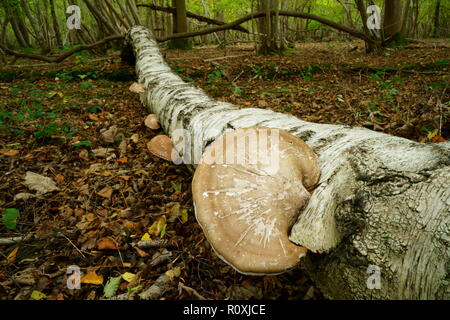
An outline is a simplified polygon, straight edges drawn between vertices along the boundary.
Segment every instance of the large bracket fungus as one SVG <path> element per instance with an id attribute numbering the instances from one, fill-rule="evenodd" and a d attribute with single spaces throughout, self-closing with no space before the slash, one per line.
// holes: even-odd
<path id="1" fill-rule="evenodd" d="M 282 130 L 263 127 L 251 127 L 230 132 L 217 139 L 205 150 L 194 174 L 192 186 L 196 217 L 210 243 L 219 257 L 232 266 L 240 273 L 257 275 L 281 273 L 295 266 L 306 253 L 307 249 L 289 242 L 288 236 L 290 229 L 295 222 L 301 209 L 309 199 L 310 192 L 317 182 L 320 174 L 317 156 L 304 141 Z"/>

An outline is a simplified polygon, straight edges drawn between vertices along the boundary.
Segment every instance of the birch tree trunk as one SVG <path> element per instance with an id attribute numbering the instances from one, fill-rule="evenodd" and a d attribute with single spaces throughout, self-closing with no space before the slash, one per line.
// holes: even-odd
<path id="1" fill-rule="evenodd" d="M 293 116 L 255 108 L 239 108 L 228 103 L 210 99 L 202 90 L 182 81 L 166 64 L 150 31 L 143 27 L 133 27 L 126 37 L 135 49 L 137 79 L 148 89 L 140 98 L 144 106 L 157 115 L 163 128 L 173 139 L 176 147 L 186 162 L 197 163 L 205 147 L 228 130 L 253 126 L 263 126 L 283 129 L 307 142 L 318 153 L 321 169 L 321 178 L 309 201 L 291 231 L 290 240 L 309 249 L 310 253 L 300 261 L 300 266 L 305 269 L 327 297 L 341 299 L 449 299 L 450 237 L 449 209 L 450 205 L 450 143 L 425 144 L 368 130 L 339 125 L 317 124 L 303 121 Z"/>

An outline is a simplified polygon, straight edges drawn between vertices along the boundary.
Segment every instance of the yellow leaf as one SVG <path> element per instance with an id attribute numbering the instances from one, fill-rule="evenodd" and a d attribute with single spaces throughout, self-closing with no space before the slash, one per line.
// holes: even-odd
<path id="1" fill-rule="evenodd" d="M 34 300 L 41 300 L 47 297 L 44 293 L 40 292 L 41 291 L 34 290 L 31 295 L 31 299 Z"/>
<path id="2" fill-rule="evenodd" d="M 19 247 L 17 247 L 7 256 L 7 260 L 8 264 L 10 264 L 14 263 L 14 262 L 16 258 Z"/>
<path id="3" fill-rule="evenodd" d="M 104 280 L 102 275 L 97 275 L 95 271 L 91 271 L 82 277 L 80 282 L 86 284 L 102 285 Z"/>
<path id="4" fill-rule="evenodd" d="M 164 233 L 165 235 L 166 221 L 166 216 L 164 215 L 162 215 L 149 227 L 148 232 L 151 235 L 155 236 L 159 236 L 163 237 Z"/>
<path id="5" fill-rule="evenodd" d="M 147 241 L 151 240 L 151 238 L 149 234 L 150 233 L 146 233 L 142 236 L 141 241 Z"/>
<path id="6" fill-rule="evenodd" d="M 164 273 L 172 279 L 180 276 L 181 274 L 181 270 L 179 266 L 177 267 L 176 267 L 165 272 L 167 273 Z"/>
<path id="7" fill-rule="evenodd" d="M 0 154 L 4 155 L 5 156 L 14 156 L 18 154 L 19 154 L 20 151 L 19 150 L 11 149 L 0 149 Z"/>
<path id="8" fill-rule="evenodd" d="M 432 139 L 437 135 L 439 130 L 437 129 L 433 129 L 435 130 L 430 131 L 427 136 L 427 138 L 431 140 Z"/>
<path id="9" fill-rule="evenodd" d="M 184 223 L 188 221 L 188 210 L 186 209 L 181 209 L 181 222 Z"/>
<path id="10" fill-rule="evenodd" d="M 108 176 L 112 176 L 112 172 L 109 170 L 104 170 L 100 172 L 101 175 L 106 177 Z"/>
<path id="11" fill-rule="evenodd" d="M 124 280 L 128 282 L 130 282 L 134 279 L 136 275 L 132 273 L 128 272 L 126 272 L 121 275 Z"/>

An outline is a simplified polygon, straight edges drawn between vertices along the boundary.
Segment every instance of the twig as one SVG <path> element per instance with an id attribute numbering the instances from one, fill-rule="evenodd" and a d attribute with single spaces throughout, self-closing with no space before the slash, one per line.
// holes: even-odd
<path id="1" fill-rule="evenodd" d="M 154 254 L 150 263 L 150 267 L 153 267 L 162 263 L 166 261 L 172 256 L 172 252 L 169 251 L 165 249 L 160 253 L 158 252 Z"/>
<path id="2" fill-rule="evenodd" d="M 19 65 L 8 65 L 7 67 L 15 68 L 19 68 L 38 67 L 47 66 L 50 64 L 46 63 L 41 63 L 43 64 L 37 64 Z M 89 63 L 102 61 L 107 60 L 109 60 L 117 58 L 116 56 L 107 56 L 109 57 L 95 59 L 89 60 Z M 58 65 L 70 65 L 77 64 L 77 62 L 73 61 L 68 61 L 66 62 L 61 63 Z"/>
<path id="3" fill-rule="evenodd" d="M 181 295 L 181 290 L 183 289 L 187 292 L 193 295 L 199 299 L 200 300 L 207 300 L 206 298 L 201 295 L 194 289 L 190 287 L 186 286 L 181 282 L 178 283 L 178 288 Z"/>
<path id="4" fill-rule="evenodd" d="M 67 237 L 61 232 L 56 232 L 58 233 L 42 235 L 41 236 L 29 234 L 27 235 L 13 237 L 5 238 L 0 238 L 0 245 L 9 245 L 18 243 L 23 241 L 27 241 L 35 239 L 38 240 L 47 238 L 52 237 Z M 75 231 L 66 232 L 70 234 L 75 233 Z"/>
<path id="5" fill-rule="evenodd" d="M 166 291 L 170 288 L 169 287 L 174 280 L 175 279 L 170 277 L 164 273 L 158 277 L 154 284 L 152 285 L 146 290 L 139 294 L 139 297 L 144 300 L 155 300 L 160 298 L 164 293 Z"/>
<path id="6" fill-rule="evenodd" d="M 173 247 L 177 245 L 176 241 L 174 240 L 159 239 L 155 240 L 142 240 L 137 243 L 136 246 L 141 249 L 153 248 L 158 247 L 158 248 Z"/>
<path id="7" fill-rule="evenodd" d="M 69 241 L 69 242 L 83 257 L 84 258 L 86 259 L 86 257 L 78 247 L 67 237 L 63 234 L 62 235 L 65 239 Z"/>
<path id="8" fill-rule="evenodd" d="M 34 235 L 26 235 L 24 236 L 13 237 L 7 238 L 0 238 L 0 245 L 8 245 L 15 244 L 20 242 L 29 240 L 37 237 Z"/>
<path id="9" fill-rule="evenodd" d="M 251 54 L 243 54 L 239 55 L 233 55 L 220 57 L 207 59 L 203 60 L 206 62 L 214 61 L 219 60 L 234 58 L 246 56 L 253 55 Z"/>

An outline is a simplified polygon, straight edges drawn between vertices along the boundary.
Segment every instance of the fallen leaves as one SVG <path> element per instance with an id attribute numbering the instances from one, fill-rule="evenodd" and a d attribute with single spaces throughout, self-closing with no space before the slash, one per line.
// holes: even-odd
<path id="1" fill-rule="evenodd" d="M 5 156 L 9 156 L 10 157 L 18 155 L 20 152 L 19 150 L 13 149 L 0 149 L 0 154 Z"/>
<path id="2" fill-rule="evenodd" d="M 108 237 L 101 237 L 103 238 L 99 239 L 98 244 L 97 243 L 98 250 L 118 250 L 119 248 L 116 242 L 110 238 Z"/>
<path id="3" fill-rule="evenodd" d="M 119 131 L 116 125 L 113 125 L 108 129 L 102 132 L 101 135 L 104 141 L 108 143 L 114 143 L 119 133 Z"/>
<path id="4" fill-rule="evenodd" d="M 80 283 L 85 284 L 102 285 L 104 280 L 103 276 L 100 274 L 99 276 L 95 271 L 91 271 L 89 272 L 81 278 Z"/>
<path id="5" fill-rule="evenodd" d="M 116 293 L 119 287 L 120 283 L 122 279 L 122 276 L 119 276 L 115 277 L 110 277 L 104 288 L 104 297 L 109 298 L 113 297 Z"/>
<path id="6" fill-rule="evenodd" d="M 24 183 L 28 188 L 32 190 L 37 191 L 38 194 L 43 194 L 59 190 L 59 189 L 54 181 L 50 178 L 28 171 L 26 174 Z"/>
<path id="7" fill-rule="evenodd" d="M 148 234 L 152 236 L 158 237 L 158 236 L 162 238 L 166 233 L 166 226 L 167 226 L 166 222 L 166 217 L 167 216 L 163 215 L 159 217 L 154 222 L 148 229 Z"/>
<path id="8" fill-rule="evenodd" d="M 100 196 L 109 200 L 111 200 L 112 195 L 113 193 L 113 189 L 109 186 L 107 186 L 98 192 L 96 193 Z"/>

